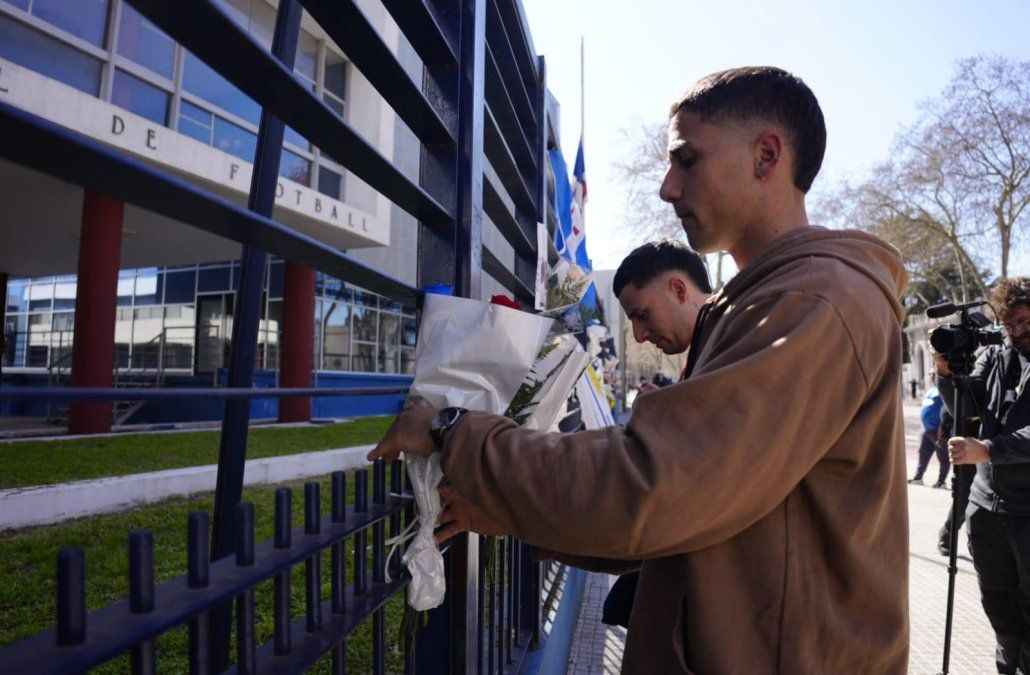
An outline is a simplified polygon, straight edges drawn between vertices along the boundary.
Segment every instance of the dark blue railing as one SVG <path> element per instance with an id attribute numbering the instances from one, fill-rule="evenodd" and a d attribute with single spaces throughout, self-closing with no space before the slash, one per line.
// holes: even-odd
<path id="1" fill-rule="evenodd" d="M 0 388 L 0 400 L 152 400 L 172 398 L 209 398 L 225 400 L 214 514 L 190 514 L 186 575 L 155 586 L 153 536 L 142 531 L 129 536 L 130 592 L 128 599 L 87 613 L 85 605 L 85 567 L 82 549 L 66 548 L 58 553 L 58 607 L 56 628 L 0 649 L 0 672 L 80 672 L 128 652 L 134 673 L 155 671 L 154 639 L 177 625 L 188 624 L 190 672 L 299 672 L 331 653 L 333 672 L 346 672 L 346 638 L 364 621 L 372 619 L 374 673 L 385 672 L 385 603 L 408 583 L 396 566 L 386 582 L 385 537 L 412 519 L 401 464 L 390 466 L 390 492 L 386 487 L 386 466 L 374 465 L 372 503 L 368 503 L 368 471 L 357 471 L 352 506 L 346 506 L 344 474 L 333 473 L 330 515 L 319 513 L 319 484 L 305 485 L 305 525 L 292 529 L 288 488 L 276 491 L 274 539 L 254 545 L 254 507 L 241 501 L 251 399 L 305 396 L 363 396 L 404 393 L 403 387 L 253 389 L 262 272 L 266 253 L 297 262 L 405 304 L 419 306 L 424 286 L 446 284 L 463 297 L 479 297 L 484 272 L 525 303 L 532 303 L 537 262 L 536 223 L 555 224 L 545 154 L 556 124 L 547 118 L 544 61 L 535 53 L 519 0 L 382 0 L 423 65 L 421 82 L 409 75 L 353 0 L 280 0 L 271 51 L 264 48 L 211 0 L 126 0 L 147 18 L 263 107 L 247 208 L 43 119 L 0 102 L 0 157 L 242 244 L 227 387 L 211 389 L 138 390 L 70 388 L 28 389 Z M 515 672 L 540 636 L 541 570 L 521 541 L 457 537 L 445 553 L 448 595 L 403 651 L 405 672 Z M 411 286 L 271 219 L 285 126 L 290 126 L 359 178 L 419 221 L 417 285 Z M 410 179 L 292 74 L 303 8 L 321 26 L 420 141 L 419 179 Z M 255 643 L 254 588 L 269 578 L 275 581 L 274 637 L 265 645 Z M 305 567 L 305 617 L 291 621 L 290 571 L 302 562 Z M 485 218 L 497 228 L 512 248 L 513 263 L 506 263 L 481 243 Z M 321 598 L 320 559 L 327 550 L 331 560 L 330 597 Z M 346 585 L 345 539 L 353 538 L 353 585 Z M 235 634 L 235 661 L 228 653 Z"/>

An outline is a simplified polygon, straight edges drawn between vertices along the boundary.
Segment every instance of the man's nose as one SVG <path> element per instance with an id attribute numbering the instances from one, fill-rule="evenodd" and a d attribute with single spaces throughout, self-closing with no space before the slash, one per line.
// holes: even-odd
<path id="1" fill-rule="evenodd" d="M 647 332 L 645 328 L 634 323 L 633 326 L 633 335 L 636 342 L 641 343 L 645 342 L 647 336 Z"/>
<path id="2" fill-rule="evenodd" d="M 662 200 L 669 203 L 674 203 L 682 197 L 682 191 L 676 183 L 672 173 L 671 166 L 666 173 L 660 188 L 659 195 Z"/>

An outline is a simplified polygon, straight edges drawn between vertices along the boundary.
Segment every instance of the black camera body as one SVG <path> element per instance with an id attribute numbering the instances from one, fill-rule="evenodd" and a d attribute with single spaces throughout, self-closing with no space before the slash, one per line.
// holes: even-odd
<path id="1" fill-rule="evenodd" d="M 1003 344 L 1003 336 L 999 330 L 989 328 L 992 323 L 982 312 L 968 310 L 983 305 L 986 301 L 978 300 L 958 305 L 945 303 L 928 308 L 926 315 L 930 318 L 938 318 L 960 312 L 960 323 L 950 324 L 936 328 L 930 332 L 930 344 L 936 352 L 947 355 L 950 369 L 963 374 L 968 373 L 972 366 L 974 354 L 980 347 Z"/>

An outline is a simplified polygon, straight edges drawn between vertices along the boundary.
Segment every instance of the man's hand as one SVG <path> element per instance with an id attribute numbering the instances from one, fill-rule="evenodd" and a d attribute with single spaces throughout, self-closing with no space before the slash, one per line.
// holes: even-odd
<path id="1" fill-rule="evenodd" d="M 951 373 L 946 354 L 938 353 L 934 351 L 932 353 L 936 369 L 938 374 L 943 377 L 949 377 Z"/>
<path id="2" fill-rule="evenodd" d="M 986 445 L 982 442 L 974 438 L 964 437 L 953 437 L 948 440 L 948 449 L 952 464 L 956 465 L 973 464 L 990 461 L 989 451 Z"/>
<path id="3" fill-rule="evenodd" d="M 509 534 L 483 512 L 458 495 L 453 489 L 446 485 L 441 485 L 439 489 L 441 497 L 446 501 L 437 524 L 434 534 L 437 545 L 461 533 L 470 531 L 486 535 L 502 535 Z"/>
<path id="4" fill-rule="evenodd" d="M 433 407 L 416 405 L 404 410 L 398 415 L 385 436 L 367 457 L 370 462 L 382 458 L 389 464 L 397 460 L 401 452 L 411 455 L 428 455 L 438 450 L 430 435 L 430 426 L 437 412 Z"/>

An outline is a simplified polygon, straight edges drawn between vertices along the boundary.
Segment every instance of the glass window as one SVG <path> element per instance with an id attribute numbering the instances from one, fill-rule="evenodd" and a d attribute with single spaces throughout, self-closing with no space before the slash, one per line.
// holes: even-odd
<path id="1" fill-rule="evenodd" d="M 49 345 L 52 335 L 51 315 L 47 313 L 42 314 L 33 314 L 28 317 L 28 327 L 26 361 L 26 367 L 46 367 L 49 363 Z"/>
<path id="2" fill-rule="evenodd" d="M 49 310 L 52 308 L 53 292 L 54 290 L 52 281 L 51 283 L 34 283 L 29 288 L 29 305 L 28 309 L 33 311 L 42 310 Z"/>
<path id="3" fill-rule="evenodd" d="M 269 297 L 275 298 L 279 298 L 283 297 L 284 274 L 285 264 L 281 262 L 271 263 L 269 269 L 268 292 Z"/>
<path id="4" fill-rule="evenodd" d="M 116 368 L 128 368 L 129 364 L 130 346 L 132 341 L 133 311 L 127 308 L 118 310 L 116 318 L 115 333 L 115 364 Z"/>
<path id="5" fill-rule="evenodd" d="M 134 294 L 135 280 L 135 270 L 126 270 L 120 272 L 117 287 L 117 302 L 118 306 L 128 306 L 132 304 L 132 298 Z"/>
<path id="6" fill-rule="evenodd" d="M 218 149 L 232 154 L 249 163 L 253 163 L 256 151 L 257 136 L 250 132 L 228 121 L 216 116 L 214 120 L 213 139 L 213 145 Z"/>
<path id="7" fill-rule="evenodd" d="M 108 0 L 35 0 L 32 4 L 32 14 L 62 29 L 99 47 L 103 47 L 108 4 Z"/>
<path id="8" fill-rule="evenodd" d="M 145 307 L 134 310 L 133 343 L 131 363 L 133 368 L 140 369 L 154 369 L 158 367 L 158 360 L 161 354 L 160 336 L 163 329 L 163 307 Z"/>
<path id="9" fill-rule="evenodd" d="M 352 370 L 358 372 L 375 372 L 375 344 L 365 344 L 359 343 L 355 345 L 355 351 L 352 366 Z"/>
<path id="10" fill-rule="evenodd" d="M 183 84 L 184 89 L 257 126 L 260 118 L 260 106 L 241 91 L 187 50 L 184 63 Z"/>
<path id="11" fill-rule="evenodd" d="M 257 354 L 257 366 L 277 371 L 279 363 L 279 349 L 282 326 L 283 301 L 269 301 L 267 305 L 267 318 L 261 319 L 258 337 Z"/>
<path id="12" fill-rule="evenodd" d="M 342 176 L 331 170 L 323 166 L 319 167 L 318 191 L 334 199 L 340 200 L 342 192 Z"/>
<path id="13" fill-rule="evenodd" d="M 355 304 L 364 305 L 370 307 L 377 307 L 377 297 L 375 294 L 360 290 L 354 288 L 353 295 L 353 300 Z"/>
<path id="14" fill-rule="evenodd" d="M 398 370 L 399 336 L 400 317 L 394 314 L 380 313 L 378 372 L 389 373 L 396 373 Z"/>
<path id="15" fill-rule="evenodd" d="M 170 98 L 168 93 L 131 75 L 120 69 L 116 69 L 113 81 L 112 100 L 114 104 L 163 126 L 167 124 Z"/>
<path id="16" fill-rule="evenodd" d="M 353 307 L 355 339 L 365 341 L 376 342 L 377 320 L 377 311 L 358 306 Z"/>
<path id="17" fill-rule="evenodd" d="M 11 61 L 91 95 L 97 96 L 99 92 L 101 65 L 100 61 L 82 52 L 15 21 L 0 12 L 0 56 Z"/>
<path id="18" fill-rule="evenodd" d="M 295 71 L 313 83 L 317 78 L 318 46 L 318 41 L 306 31 L 302 30 L 299 37 L 294 67 Z"/>
<path id="19" fill-rule="evenodd" d="M 198 277 L 197 292 L 213 292 L 228 291 L 230 287 L 230 267 L 222 267 L 220 268 L 214 268 L 200 269 Z"/>
<path id="20" fill-rule="evenodd" d="M 401 347 L 401 361 L 400 372 L 404 374 L 414 374 L 415 356 L 415 350 L 411 348 Z"/>
<path id="21" fill-rule="evenodd" d="M 323 301 L 323 328 L 322 332 L 323 350 L 323 368 L 329 370 L 349 370 L 350 341 L 351 331 L 349 323 L 350 307 L 344 303 Z"/>
<path id="22" fill-rule="evenodd" d="M 306 151 L 310 151 L 311 147 L 311 143 L 304 137 L 289 126 L 285 126 L 284 133 L 284 140 L 297 147 Z"/>
<path id="23" fill-rule="evenodd" d="M 8 282 L 7 291 L 7 299 L 6 312 L 23 312 L 28 310 L 28 280 L 14 280 Z"/>
<path id="24" fill-rule="evenodd" d="M 402 346 L 408 346 L 413 347 L 416 345 L 417 337 L 416 322 L 414 317 L 404 317 L 402 322 L 401 337 L 400 342 Z"/>
<path id="25" fill-rule="evenodd" d="M 145 67 L 169 79 L 173 78 L 173 68 L 175 44 L 167 35 L 137 12 L 131 5 L 123 2 L 122 6 L 118 36 L 118 53 Z"/>
<path id="26" fill-rule="evenodd" d="M 161 304 L 163 293 L 163 275 L 159 275 L 155 268 L 139 269 L 136 281 L 135 292 L 135 305 L 148 305 Z"/>
<path id="27" fill-rule="evenodd" d="M 346 73 L 347 61 L 331 50 L 326 50 L 326 59 L 324 85 L 325 91 L 342 100 L 346 100 Z"/>
<path id="28" fill-rule="evenodd" d="M 164 272 L 165 298 L 165 303 L 169 304 L 178 303 L 194 303 L 196 287 L 196 278 L 197 274 L 195 270 Z"/>
<path id="29" fill-rule="evenodd" d="M 280 166 L 279 175 L 288 179 L 306 186 L 310 185 L 311 171 L 311 162 L 292 152 L 284 149 L 282 152 Z"/>
<path id="30" fill-rule="evenodd" d="M 181 101 L 178 131 L 207 145 L 212 145 L 212 135 L 213 117 L 211 113 L 184 100 Z"/>
<path id="31" fill-rule="evenodd" d="M 77 286 L 75 281 L 60 281 L 55 284 L 54 301 L 54 309 L 73 309 L 75 305 Z"/>
<path id="32" fill-rule="evenodd" d="M 25 317 L 5 316 L 3 331 L 4 338 L 3 342 L 4 348 L 2 359 L 3 366 L 14 367 L 22 365 L 24 354 L 24 337 L 19 329 L 19 320 L 24 321 Z"/>
<path id="33" fill-rule="evenodd" d="M 164 324 L 165 338 L 163 352 L 164 368 L 192 368 L 195 328 L 195 311 L 192 305 L 182 305 L 164 308 Z"/>

